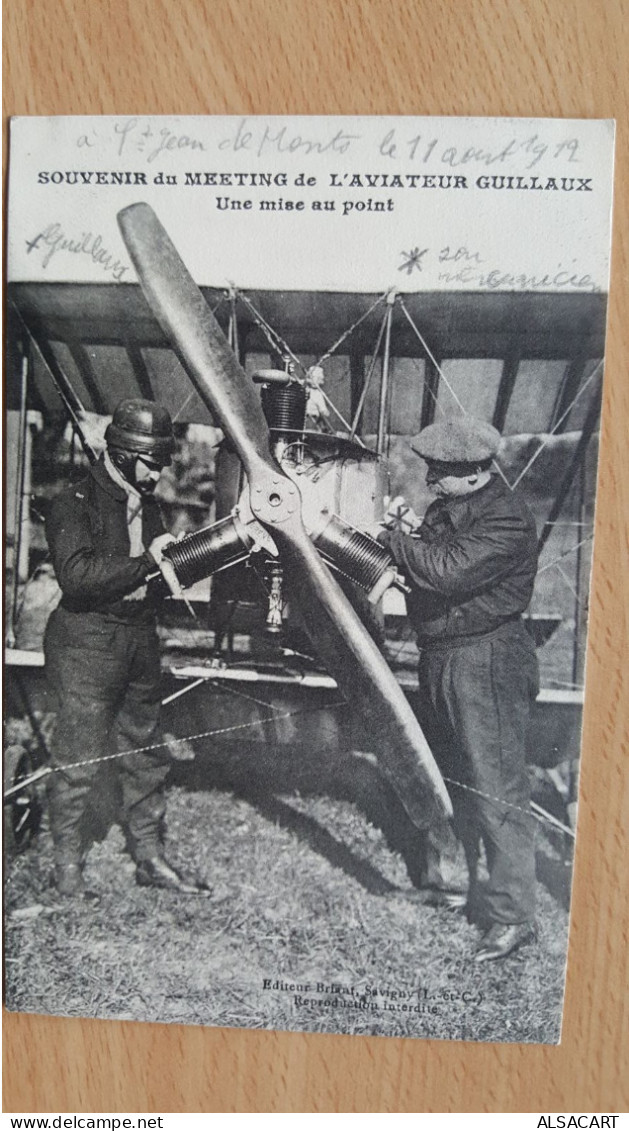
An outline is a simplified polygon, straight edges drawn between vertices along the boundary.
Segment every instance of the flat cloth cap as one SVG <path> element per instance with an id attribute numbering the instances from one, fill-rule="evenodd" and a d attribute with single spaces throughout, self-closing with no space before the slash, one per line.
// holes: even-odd
<path id="1" fill-rule="evenodd" d="M 492 425 L 468 416 L 462 416 L 457 418 L 438 422 L 428 426 L 410 440 L 410 447 L 425 460 L 447 463 L 481 463 L 492 459 L 498 451 L 502 435 Z"/>

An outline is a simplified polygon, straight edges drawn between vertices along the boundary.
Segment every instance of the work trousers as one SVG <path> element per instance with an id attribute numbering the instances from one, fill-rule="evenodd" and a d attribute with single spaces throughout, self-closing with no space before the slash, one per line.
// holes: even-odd
<path id="1" fill-rule="evenodd" d="M 482 909 L 488 921 L 508 924 L 532 921 L 535 907 L 534 821 L 530 813 L 529 781 L 526 766 L 526 738 L 531 708 L 539 689 L 538 663 L 533 642 L 521 621 L 513 621 L 486 635 L 466 638 L 427 647 L 420 652 L 419 675 L 419 720 L 446 782 L 453 801 L 455 830 L 464 847 L 470 873 L 470 887 L 474 890 L 480 843 L 484 844 L 489 874 L 488 884 L 483 891 Z"/>
<path id="2" fill-rule="evenodd" d="M 116 751 L 132 751 L 159 742 L 160 672 L 158 639 L 153 623 L 119 623 L 97 613 L 74 613 L 58 607 L 49 618 L 44 644 L 47 678 L 58 699 L 58 715 L 52 742 L 52 764 L 64 768 L 48 777 L 51 826 L 56 857 L 67 862 L 78 861 L 81 851 L 82 827 L 88 802 L 98 805 L 93 786 L 100 767 L 97 761 Z M 163 748 L 128 754 L 109 763 L 117 772 L 122 802 L 122 821 L 130 851 L 137 861 L 159 853 L 164 803 L 161 787 L 170 767 Z"/>

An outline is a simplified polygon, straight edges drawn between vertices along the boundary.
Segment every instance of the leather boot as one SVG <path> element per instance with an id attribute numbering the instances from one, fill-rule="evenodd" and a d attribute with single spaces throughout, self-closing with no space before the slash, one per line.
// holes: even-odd
<path id="1" fill-rule="evenodd" d="M 519 924 L 506 924 L 494 923 L 482 938 L 474 958 L 476 962 L 496 961 L 505 958 L 526 943 L 532 941 L 537 937 L 535 925 L 526 922 Z"/>
<path id="2" fill-rule="evenodd" d="M 55 881 L 58 894 L 65 897 L 74 897 L 93 902 L 99 902 L 99 895 L 85 886 L 82 869 L 82 864 L 66 860 L 57 860 L 55 867 Z"/>
<path id="3" fill-rule="evenodd" d="M 187 881 L 172 867 L 166 861 L 160 854 L 138 861 L 136 872 L 136 882 L 141 886 L 150 886 L 181 893 L 208 896 L 212 895 L 212 888 L 200 882 Z"/>
<path id="4" fill-rule="evenodd" d="M 61 861 L 56 863 L 55 870 L 55 877 L 57 890 L 60 895 L 67 896 L 82 896 L 85 890 L 81 864 L 65 861 Z"/>

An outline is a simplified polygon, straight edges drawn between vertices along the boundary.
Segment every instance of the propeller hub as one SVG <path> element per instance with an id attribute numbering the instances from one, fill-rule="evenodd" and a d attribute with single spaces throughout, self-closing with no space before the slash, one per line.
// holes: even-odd
<path id="1" fill-rule="evenodd" d="M 250 499 L 251 509 L 256 518 L 263 524 L 271 524 L 275 526 L 286 521 L 299 511 L 300 505 L 299 491 L 294 483 L 286 477 L 278 475 L 269 476 L 257 480 L 250 490 Z"/>

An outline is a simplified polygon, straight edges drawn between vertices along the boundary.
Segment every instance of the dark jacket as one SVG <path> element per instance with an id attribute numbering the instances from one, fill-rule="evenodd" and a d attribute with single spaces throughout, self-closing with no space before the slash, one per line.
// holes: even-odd
<path id="1" fill-rule="evenodd" d="M 407 601 L 409 616 L 421 646 L 487 633 L 520 616 L 530 603 L 537 569 L 538 554 L 535 521 L 528 507 L 495 476 L 489 483 L 473 494 L 457 498 L 438 499 L 429 506 L 417 537 L 394 532 L 383 539 L 412 589 Z"/>
<path id="2" fill-rule="evenodd" d="M 156 565 L 149 553 L 131 559 L 127 515 L 127 496 L 124 490 L 110 478 L 102 459 L 91 467 L 87 476 L 76 484 L 67 488 L 53 501 L 46 524 L 46 535 L 56 576 L 62 592 L 61 606 L 72 612 L 100 612 L 116 620 L 133 621 L 147 616 L 146 601 L 123 601 L 124 597 L 143 585 L 148 574 L 155 571 Z M 142 500 L 143 543 L 147 548 L 153 539 L 164 531 L 158 506 L 153 498 Z"/>

